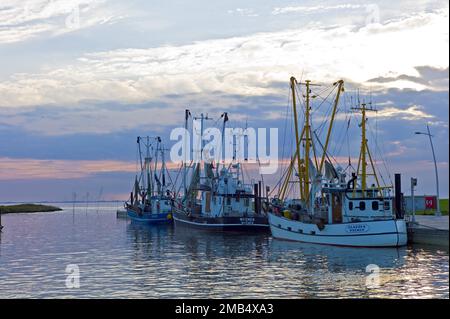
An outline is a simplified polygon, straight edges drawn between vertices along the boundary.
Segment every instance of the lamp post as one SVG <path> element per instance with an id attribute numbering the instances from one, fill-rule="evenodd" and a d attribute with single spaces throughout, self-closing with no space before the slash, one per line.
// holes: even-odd
<path id="1" fill-rule="evenodd" d="M 436 199 L 437 203 L 435 215 L 437 216 L 441 216 L 439 198 L 439 182 L 438 175 L 437 164 L 435 155 L 434 148 L 432 140 L 432 137 L 429 126 L 427 123 L 427 133 L 421 132 L 415 132 L 415 134 L 420 135 L 427 135 L 429 138 L 432 152 L 434 163 L 435 169 L 436 189 L 437 194 Z"/>
<path id="2" fill-rule="evenodd" d="M 412 210 L 412 221 L 414 224 L 416 220 L 415 219 L 416 211 L 415 206 L 415 202 L 414 189 L 416 185 L 417 187 L 417 179 L 415 178 L 411 178 L 411 192 Z"/>

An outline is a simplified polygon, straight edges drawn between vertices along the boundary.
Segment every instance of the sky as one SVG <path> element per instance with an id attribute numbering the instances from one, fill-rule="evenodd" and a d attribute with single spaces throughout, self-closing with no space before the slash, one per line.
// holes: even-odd
<path id="1" fill-rule="evenodd" d="M 289 78 L 309 79 L 325 87 L 342 78 L 347 92 L 341 102 L 343 111 L 353 106 L 356 90 L 379 111 L 369 117 L 371 132 L 369 142 L 380 151 L 377 160 L 389 173 L 403 173 L 403 191 L 409 195 L 409 177 L 418 177 L 418 194 L 435 194 L 434 168 L 429 141 L 426 135 L 414 135 L 416 131 L 426 131 L 427 122 L 432 132 L 440 180 L 440 196 L 448 198 L 449 50 L 449 28 L 448 1 L 271 1 L 197 0 L 191 1 L 103 0 L 1 0 L 0 5 L 0 201 L 71 200 L 74 192 L 80 200 L 89 193 L 91 199 L 126 199 L 136 171 L 136 135 L 160 135 L 167 141 L 172 128 L 183 125 L 184 109 L 189 108 L 194 113 L 207 113 L 216 118 L 226 110 L 233 126 L 278 127 L 280 139 L 293 135 L 285 119 L 288 115 Z M 339 158 L 357 157 L 360 138 L 357 115 L 352 115 L 353 121 L 346 140 L 339 135 L 348 121 L 342 110 L 331 147 Z M 275 182 L 281 173 L 267 179 Z M 281 157 L 287 157 L 289 152 L 283 151 Z"/>

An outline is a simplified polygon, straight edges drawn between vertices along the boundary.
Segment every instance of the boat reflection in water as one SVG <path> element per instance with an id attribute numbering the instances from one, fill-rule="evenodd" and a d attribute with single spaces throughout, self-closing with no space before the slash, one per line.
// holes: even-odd
<path id="1" fill-rule="evenodd" d="M 355 270 L 366 271 L 366 266 L 375 265 L 381 268 L 398 268 L 404 266 L 407 253 L 407 247 L 387 248 L 378 248 L 371 250 L 366 250 L 361 248 L 332 246 L 287 241 L 271 238 L 269 234 L 210 233 L 200 232 L 194 232 L 187 228 L 175 228 L 174 233 L 174 239 L 189 256 L 200 256 L 208 258 L 227 258 L 242 257 L 250 259 L 255 258 L 268 265 L 283 262 L 292 263 L 296 268 L 302 265 L 304 272 L 309 268 L 316 270 L 324 266 L 328 271 Z"/>
<path id="2" fill-rule="evenodd" d="M 166 226 L 151 226 L 128 224 L 127 228 L 128 248 L 128 271 L 135 277 L 133 283 L 138 282 L 138 287 L 133 287 L 138 293 L 150 297 L 195 298 L 371 298 L 437 296 L 448 296 L 448 277 L 442 269 L 448 269 L 448 252 L 433 251 L 409 247 L 366 249 L 362 248 L 321 245 L 273 239 L 268 233 L 240 233 L 194 231 L 189 228 Z"/>
<path id="3" fill-rule="evenodd" d="M 333 246 L 313 244 L 272 239 L 269 246 L 270 251 L 269 256 L 270 261 L 275 262 L 283 260 L 297 260 L 307 268 L 327 267 L 329 271 L 352 270 L 360 270 L 365 271 L 368 265 L 375 265 L 381 268 L 396 268 L 404 266 L 407 255 L 407 247 L 387 248 L 379 248 L 368 250 L 362 248 Z"/>
<path id="4" fill-rule="evenodd" d="M 127 226 L 127 239 L 132 245 L 133 250 L 141 256 L 144 260 L 155 259 L 165 259 L 165 251 L 170 247 L 168 247 L 171 243 L 171 238 L 173 238 L 173 225 L 169 224 L 149 224 L 130 222 Z"/>
<path id="5" fill-rule="evenodd" d="M 201 293 L 231 297 L 254 297 L 258 296 L 266 298 L 285 296 L 301 298 L 335 297 L 340 295 L 350 297 L 365 297 L 376 296 L 385 291 L 386 287 L 400 287 L 403 283 L 404 277 L 397 275 L 404 268 L 407 257 L 407 248 L 383 248 L 370 250 L 348 247 L 338 247 L 277 240 L 265 234 L 243 235 L 220 233 L 193 232 L 184 228 L 175 228 L 174 238 L 184 252 L 186 260 L 179 262 L 179 266 L 188 274 L 180 284 L 190 287 L 201 287 Z M 380 284 L 381 290 L 368 289 L 368 284 Z M 378 276 L 371 283 L 371 275 Z"/>
<path id="6" fill-rule="evenodd" d="M 200 255 L 203 257 L 210 258 L 211 261 L 217 258 L 225 259 L 244 258 L 252 259 L 257 258 L 263 258 L 267 257 L 268 247 L 268 241 L 270 234 L 234 232 L 208 232 L 194 231 L 186 227 L 175 227 L 174 237 L 176 241 L 182 244 L 187 255 L 191 257 L 196 257 Z"/>

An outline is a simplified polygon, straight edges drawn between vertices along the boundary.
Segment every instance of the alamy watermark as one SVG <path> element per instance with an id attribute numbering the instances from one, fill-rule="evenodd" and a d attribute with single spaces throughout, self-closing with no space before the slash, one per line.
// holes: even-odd
<path id="1" fill-rule="evenodd" d="M 186 129 L 181 127 L 173 129 L 170 135 L 172 141 L 177 141 L 172 147 L 170 151 L 170 158 L 172 162 L 198 163 L 202 162 L 213 163 L 231 163 L 235 161 L 255 164 L 259 165 L 260 174 L 274 174 L 278 169 L 278 128 L 245 128 L 226 128 L 223 132 L 217 128 L 210 128 L 202 129 L 202 124 L 200 120 L 193 120 L 193 135 Z"/>
<path id="2" fill-rule="evenodd" d="M 380 286 L 380 268 L 378 265 L 374 264 L 370 264 L 366 266 L 366 273 L 370 273 L 366 277 L 366 287 L 370 289 L 379 288 Z"/>
<path id="3" fill-rule="evenodd" d="M 25 2 L 24 11 L 25 16 L 29 17 L 44 18 L 48 18 L 60 16 L 64 17 L 64 24 L 67 29 L 78 29 L 81 27 L 80 18 L 80 3 L 71 1 L 51 0 L 43 0 L 39 1 L 33 0 L 29 0 Z"/>
<path id="4" fill-rule="evenodd" d="M 366 16 L 365 23 L 366 25 L 375 24 L 379 24 L 381 20 L 380 15 L 380 9 L 378 5 L 376 4 L 369 4 L 365 6 Z"/>
<path id="5" fill-rule="evenodd" d="M 65 273 L 67 274 L 65 282 L 66 288 L 71 289 L 77 288 L 76 289 L 80 288 L 80 270 L 78 265 L 76 264 L 70 264 L 66 266 Z"/>

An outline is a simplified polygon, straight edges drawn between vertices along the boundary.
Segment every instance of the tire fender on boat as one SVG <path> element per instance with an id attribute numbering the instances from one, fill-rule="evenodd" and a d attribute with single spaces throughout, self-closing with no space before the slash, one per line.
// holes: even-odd
<path id="1" fill-rule="evenodd" d="M 321 232 L 324 228 L 325 230 L 325 226 L 326 226 L 324 222 L 322 220 L 318 222 L 317 221 L 316 225 Z"/>

